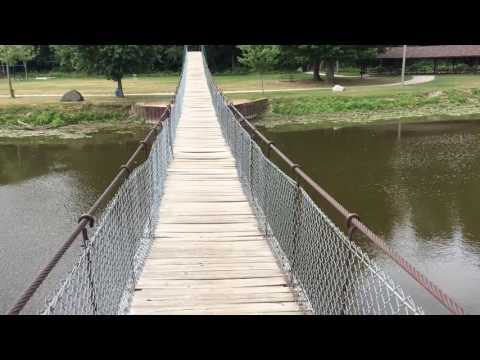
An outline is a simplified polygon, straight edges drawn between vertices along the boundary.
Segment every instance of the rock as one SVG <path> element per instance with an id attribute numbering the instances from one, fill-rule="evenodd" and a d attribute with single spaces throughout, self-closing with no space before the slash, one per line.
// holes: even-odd
<path id="1" fill-rule="evenodd" d="M 346 89 L 344 87 L 339 85 L 335 85 L 332 89 L 333 92 L 342 92 Z"/>
<path id="2" fill-rule="evenodd" d="M 434 91 L 436 92 L 432 92 L 428 94 L 428 97 L 431 98 L 441 96 L 444 94 L 443 91 Z"/>
<path id="3" fill-rule="evenodd" d="M 76 90 L 71 90 L 64 94 L 61 99 L 62 102 L 77 102 L 84 101 L 84 99 L 80 92 L 79 92 Z"/>

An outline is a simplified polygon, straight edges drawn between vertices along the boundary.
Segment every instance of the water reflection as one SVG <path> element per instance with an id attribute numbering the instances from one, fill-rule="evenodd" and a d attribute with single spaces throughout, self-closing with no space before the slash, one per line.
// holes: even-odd
<path id="1" fill-rule="evenodd" d="M 77 222 L 79 214 L 84 213 L 110 182 L 121 164 L 125 162 L 138 145 L 138 140 L 145 135 L 145 129 L 139 129 L 130 133 L 120 134 L 105 133 L 97 135 L 92 139 L 44 143 L 21 141 L 0 140 L 0 275 L 0 313 L 4 313 L 68 236 Z M 71 268 L 76 250 L 70 252 L 67 257 L 50 277 L 37 298 L 31 303 L 28 309 L 37 308 L 42 297 L 51 286 L 57 284 L 58 278 Z"/>
<path id="2" fill-rule="evenodd" d="M 480 122 L 470 121 L 466 122 L 442 122 L 427 124 L 395 124 L 379 126 L 301 131 L 263 131 L 328 191 L 350 210 L 359 213 L 363 221 L 385 238 L 388 243 L 462 304 L 470 312 L 480 313 L 480 222 L 476 219 L 480 209 L 480 142 Z M 438 312 L 442 310 L 429 300 L 428 295 L 417 289 L 376 249 L 367 242 L 360 239 L 362 245 L 377 262 L 387 267 L 400 283 L 428 303 L 427 310 Z M 343 225 L 342 220 L 319 199 L 315 199 L 339 225 Z"/>

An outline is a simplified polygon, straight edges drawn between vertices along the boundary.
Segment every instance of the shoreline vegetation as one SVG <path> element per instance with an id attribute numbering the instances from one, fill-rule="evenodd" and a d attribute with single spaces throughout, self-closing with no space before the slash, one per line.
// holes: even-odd
<path id="1" fill-rule="evenodd" d="M 0 138 L 56 137 L 62 139 L 79 139 L 90 138 L 93 134 L 103 131 L 121 132 L 150 126 L 144 119 L 130 113 L 131 104 L 105 103 L 70 103 L 68 104 L 43 104 L 4 106 L 0 107 Z"/>
<path id="2" fill-rule="evenodd" d="M 252 93 L 248 91 L 259 89 L 259 80 L 256 74 L 238 75 L 217 75 L 216 80 L 223 91 L 237 91 L 227 96 L 234 103 L 254 101 L 265 97 L 270 101 L 269 111 L 254 121 L 259 126 L 281 131 L 291 129 L 338 128 L 348 126 L 380 124 L 394 122 L 430 122 L 442 120 L 480 120 L 480 76 L 470 75 L 439 75 L 430 83 L 407 86 L 374 86 L 398 82 L 398 77 L 384 77 L 365 79 L 353 78 L 338 78 L 336 82 L 347 88 L 345 92 L 333 93 L 325 81 L 314 82 L 308 74 L 273 74 L 264 74 L 265 93 Z M 57 97 L 21 97 L 14 99 L 0 98 L 0 138 L 55 136 L 70 139 L 85 138 L 96 132 L 106 128 L 120 131 L 124 128 L 150 126 L 143 118 L 131 114 L 130 110 L 133 104 L 167 104 L 171 96 L 155 95 L 141 95 L 122 98 L 108 97 L 86 97 L 86 101 L 81 103 L 61 103 Z M 34 95 L 33 91 L 37 86 L 54 93 L 63 92 L 74 88 L 91 93 L 103 93 L 112 89 L 112 83 L 105 80 L 95 79 L 58 79 L 17 84 L 19 94 Z M 176 83 L 176 75 L 152 77 L 146 76 L 124 81 L 127 91 L 141 93 L 153 91 L 173 90 L 172 85 Z M 304 88 L 311 86 L 312 90 L 297 92 L 287 89 Z"/>
<path id="3" fill-rule="evenodd" d="M 336 97 L 305 97 L 275 98 L 271 100 L 270 111 L 256 121 L 257 126 L 273 129 L 277 128 L 288 129 L 300 128 L 304 129 L 323 128 L 336 128 L 359 125 L 367 125 L 382 124 L 394 122 L 429 122 L 451 120 L 480 120 L 480 89 L 453 89 L 446 91 L 439 91 L 411 94 L 402 94 L 394 96 Z"/>

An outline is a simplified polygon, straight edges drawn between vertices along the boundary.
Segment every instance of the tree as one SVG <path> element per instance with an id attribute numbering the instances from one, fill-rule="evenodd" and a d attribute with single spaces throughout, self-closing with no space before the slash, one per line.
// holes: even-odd
<path id="1" fill-rule="evenodd" d="M 142 45 L 66 45 L 64 49 L 63 46 L 56 46 L 56 53 L 61 58 L 60 62 L 71 65 L 75 70 L 82 70 L 88 72 L 106 76 L 107 79 L 115 81 L 117 84 L 116 96 L 120 97 L 124 96 L 122 81 L 123 77 L 127 74 L 135 73 L 147 70 L 151 70 L 152 65 L 155 60 L 155 47 Z"/>
<path id="2" fill-rule="evenodd" d="M 238 58 L 239 62 L 243 64 L 252 69 L 260 74 L 261 80 L 262 93 L 264 93 L 263 77 L 263 73 L 271 68 L 278 63 L 278 57 L 280 54 L 280 50 L 278 46 L 274 45 L 238 45 L 242 52 L 242 56 Z"/>
<path id="3" fill-rule="evenodd" d="M 375 64 L 376 56 L 380 53 L 384 52 L 385 48 L 381 46 L 372 47 L 368 46 L 363 49 L 357 52 L 357 55 L 354 61 L 356 65 L 360 68 L 360 74 L 362 79 L 367 70 L 367 66 Z"/>
<path id="4" fill-rule="evenodd" d="M 77 46 L 63 45 L 52 45 L 50 46 L 53 50 L 55 58 L 63 71 L 69 72 L 73 71 L 79 67 L 77 60 L 77 56 L 78 52 L 77 50 Z"/>
<path id="5" fill-rule="evenodd" d="M 51 71 L 54 67 L 58 65 L 55 57 L 54 50 L 55 45 L 33 45 L 35 54 L 34 58 L 29 62 L 29 67 L 37 71 L 41 71 L 46 72 Z"/>
<path id="6" fill-rule="evenodd" d="M 326 78 L 330 83 L 334 83 L 334 75 L 336 63 L 338 61 L 352 61 L 365 60 L 369 58 L 374 57 L 377 52 L 377 47 L 373 45 L 300 45 L 281 46 L 283 56 L 293 57 L 299 61 L 307 62 L 313 65 L 313 74 L 314 80 L 320 81 L 320 64 L 323 60 L 326 68 Z"/>
<path id="7" fill-rule="evenodd" d="M 183 46 L 161 45 L 154 45 L 155 61 L 153 65 L 155 69 L 158 69 L 164 71 L 178 71 L 181 69 L 183 56 Z"/>
<path id="8" fill-rule="evenodd" d="M 314 80 L 319 81 L 321 80 L 319 72 L 320 70 L 320 64 L 323 54 L 323 50 L 322 45 L 281 45 L 281 53 L 282 57 L 286 59 L 285 61 L 293 62 L 297 62 L 302 65 L 307 64 L 313 65 L 313 74 Z"/>
<path id="9" fill-rule="evenodd" d="M 0 62 L 5 63 L 9 87 L 10 95 L 13 98 L 15 98 L 15 91 L 14 91 L 11 79 L 9 67 L 16 64 L 18 62 L 23 62 L 25 69 L 26 75 L 27 77 L 26 62 L 32 59 L 34 55 L 34 49 L 32 45 L 0 45 Z"/>
<path id="10" fill-rule="evenodd" d="M 212 73 L 229 70 L 232 72 L 234 71 L 237 59 L 241 54 L 241 51 L 238 46 L 234 45 L 208 45 L 205 46 L 207 62 Z"/>
<path id="11" fill-rule="evenodd" d="M 33 59 L 36 53 L 33 45 L 21 45 L 19 51 L 19 61 L 22 61 L 24 66 L 25 74 L 25 80 L 28 80 L 28 75 L 27 62 Z"/>

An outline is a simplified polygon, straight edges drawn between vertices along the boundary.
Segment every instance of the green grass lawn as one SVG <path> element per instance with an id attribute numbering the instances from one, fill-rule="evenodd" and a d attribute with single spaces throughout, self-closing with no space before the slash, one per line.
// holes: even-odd
<path id="1" fill-rule="evenodd" d="M 113 96 L 109 97 L 87 97 L 84 103 L 89 104 L 95 104 L 99 105 L 104 104 L 116 104 L 120 105 L 125 104 L 130 105 L 136 103 L 163 104 L 168 104 L 172 96 L 168 95 L 163 96 L 157 95 L 151 96 L 134 96 L 122 98 L 118 98 Z M 5 111 L 7 107 L 24 106 L 38 107 L 49 105 L 59 105 L 57 106 L 69 105 L 66 103 L 61 103 L 57 97 L 18 97 L 14 99 L 8 98 L 0 98 L 0 111 Z"/>
<path id="2" fill-rule="evenodd" d="M 115 82 L 106 79 L 93 77 L 86 78 L 78 77 L 59 77 L 54 79 L 42 80 L 36 80 L 32 77 L 29 81 L 21 80 L 14 81 L 14 88 L 17 95 L 36 95 L 40 94 L 51 95 L 61 95 L 69 90 L 75 89 L 86 95 L 113 94 L 115 89 Z M 135 77 L 126 77 L 123 81 L 124 90 L 126 94 L 159 93 L 167 93 L 174 92 L 178 82 L 178 75 L 148 75 Z M 300 73 L 293 73 L 277 74 L 264 74 L 264 89 L 269 90 L 307 88 L 327 88 L 332 86 L 324 81 L 314 81 L 311 75 Z M 224 91 L 261 90 L 259 74 L 231 75 L 217 75 L 214 78 L 220 88 Z M 363 79 L 358 78 L 338 79 L 338 83 L 348 86 L 371 85 L 389 83 L 399 81 L 399 78 L 391 77 Z M 9 95 L 8 84 L 6 79 L 0 79 L 0 95 Z"/>
<path id="3" fill-rule="evenodd" d="M 370 86 L 396 83 L 400 81 L 400 77 L 372 77 L 368 79 L 352 78 L 338 78 L 336 82 L 346 87 L 346 92 L 334 93 L 330 90 L 331 85 L 324 81 L 319 82 L 311 80 L 313 75 L 298 73 L 287 74 L 273 73 L 264 75 L 265 94 L 247 92 L 260 90 L 260 77 L 256 74 L 233 75 L 229 74 L 215 76 L 215 81 L 222 90 L 239 92 L 226 95 L 234 102 L 246 101 L 266 97 L 272 101 L 272 111 L 264 118 L 264 123 L 270 126 L 285 124 L 305 124 L 350 121 L 367 121 L 396 117 L 413 117 L 440 114 L 446 115 L 453 114 L 460 115 L 480 113 L 480 98 L 475 89 L 480 88 L 480 76 L 470 75 L 440 75 L 432 82 L 424 84 L 407 86 Z M 0 96 L 0 124 L 14 124 L 16 115 L 22 121 L 33 124 L 56 123 L 76 123 L 83 116 L 89 119 L 94 119 L 93 105 L 108 109 L 116 106 L 124 109 L 136 102 L 166 104 L 170 101 L 171 95 L 146 95 L 117 98 L 113 96 L 115 86 L 114 82 L 100 78 L 59 77 L 55 79 L 43 80 L 15 81 L 16 95 L 28 95 L 14 99 Z M 127 94 L 162 93 L 172 93 L 177 86 L 178 76 L 170 74 L 166 75 L 155 74 L 136 77 L 128 77 L 124 79 L 124 89 Z M 36 94 L 49 94 L 59 95 L 74 88 L 87 95 L 84 104 L 72 104 L 60 103 L 58 96 L 46 97 L 30 96 Z M 3 78 L 0 82 L 0 95 L 8 95 L 8 84 Z M 125 114 L 125 110 L 118 110 L 113 117 L 116 119 Z M 110 96 L 89 96 L 96 94 L 113 94 Z M 50 113 L 43 118 L 42 112 Z M 440 96 L 431 96 L 439 91 Z M 63 112 L 67 115 L 54 115 Z"/>
<path id="4" fill-rule="evenodd" d="M 114 95 L 115 85 L 113 81 L 100 78 L 54 78 L 56 79 L 38 80 L 31 79 L 27 81 L 14 81 L 14 87 L 16 94 L 21 95 L 44 94 L 57 94 L 61 95 L 69 90 L 75 89 L 85 94 L 110 94 Z M 178 76 L 166 76 L 150 77 L 150 76 L 134 78 L 130 77 L 123 79 L 123 85 L 125 93 L 151 93 L 174 92 L 178 81 Z M 8 84 L 6 79 L 0 79 L 0 95 L 9 95 Z"/>
<path id="5" fill-rule="evenodd" d="M 312 75 L 299 73 L 291 74 L 268 74 L 264 75 L 264 88 L 266 93 L 270 90 L 293 89 L 303 89 L 312 88 L 312 90 L 319 89 L 326 89 L 333 86 L 325 81 L 316 81 L 312 79 Z M 214 78 L 218 86 L 221 90 L 226 92 L 231 91 L 242 91 L 261 90 L 261 77 L 257 74 L 250 74 L 246 75 L 232 75 L 218 76 Z M 358 78 L 337 78 L 336 83 L 346 87 L 377 85 L 392 83 L 401 81 L 400 77 L 374 77 L 367 79 L 362 79 Z"/>
<path id="6" fill-rule="evenodd" d="M 348 88 L 344 93 L 334 93 L 330 91 L 282 92 L 264 94 L 271 100 L 271 111 L 259 121 L 260 125 L 271 127 L 283 126 L 332 127 L 347 126 L 353 123 L 365 123 L 403 119 L 407 121 L 427 121 L 449 119 L 480 119 L 480 76 L 468 75 L 446 75 L 437 76 L 435 80 L 429 83 L 407 86 L 370 87 L 356 87 Z M 231 94 L 230 99 L 253 100 L 259 98 L 259 94 Z"/>
<path id="7" fill-rule="evenodd" d="M 301 93 L 292 91 L 287 91 L 271 92 L 265 91 L 265 96 L 260 93 L 243 93 L 229 94 L 228 97 L 233 100 L 237 99 L 252 100 L 258 99 L 263 97 L 274 98 L 297 97 L 299 96 L 312 95 L 320 97 L 371 97 L 394 96 L 407 93 L 413 94 L 454 89 L 465 89 L 480 88 L 480 76 L 474 75 L 437 75 L 434 81 L 423 84 L 407 86 L 400 86 L 364 87 L 361 85 L 380 85 L 388 83 L 400 82 L 400 77 L 383 77 L 370 79 L 368 83 L 363 83 L 358 79 L 339 79 L 338 83 L 346 87 L 346 91 L 339 93 L 334 93 L 330 91 L 315 89 L 311 91 L 305 91 Z M 328 84 L 323 84 L 319 87 L 326 87 Z"/>

